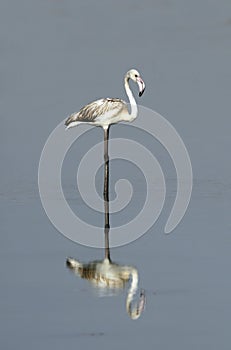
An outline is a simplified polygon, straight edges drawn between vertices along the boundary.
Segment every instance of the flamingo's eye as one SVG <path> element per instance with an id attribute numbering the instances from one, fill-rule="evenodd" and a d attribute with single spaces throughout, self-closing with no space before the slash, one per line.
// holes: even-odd
<path id="1" fill-rule="evenodd" d="M 138 76 L 136 73 L 135 75 L 136 79 Z"/>

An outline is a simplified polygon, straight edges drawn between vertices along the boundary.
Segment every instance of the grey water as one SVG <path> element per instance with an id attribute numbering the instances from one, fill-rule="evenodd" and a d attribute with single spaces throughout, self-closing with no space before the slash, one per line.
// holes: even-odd
<path id="1" fill-rule="evenodd" d="M 0 88 L 1 120 L 0 137 L 1 175 L 0 204 L 1 208 L 0 263 L 1 276 L 0 317 L 1 349 L 103 349 L 101 347 L 139 349 L 144 346 L 148 349 L 230 349 L 231 241 L 230 206 L 231 192 L 230 140 L 231 22 L 231 4 L 229 0 L 211 1 L 154 0 L 132 1 L 76 1 L 72 0 L 4 1 L 0 5 Z M 123 88 L 123 73 L 135 66 L 142 74 L 147 86 L 146 91 L 139 103 L 158 112 L 171 122 L 183 139 L 190 155 L 193 168 L 194 184 L 191 202 L 184 218 L 171 235 L 164 235 L 164 228 L 176 194 L 176 173 L 167 152 L 157 141 L 145 138 L 142 132 L 135 134 L 128 125 L 116 125 L 111 128 L 111 137 L 130 137 L 150 147 L 161 165 L 166 178 L 167 194 L 164 208 L 158 221 L 144 236 L 132 243 L 111 250 L 111 260 L 122 265 L 135 266 L 139 273 L 139 286 L 145 289 L 147 304 L 139 320 L 131 320 L 126 312 L 125 303 L 128 286 L 117 295 L 99 297 L 89 282 L 71 273 L 65 266 L 66 256 L 72 256 L 84 262 L 103 259 L 103 250 L 82 246 L 67 239 L 56 230 L 44 212 L 38 193 L 37 177 L 40 154 L 50 133 L 70 113 L 78 110 L 86 103 L 101 97 L 126 97 Z M 129 207 L 135 216 L 144 200 L 144 184 L 139 172 L 131 165 L 121 166 L 118 161 L 111 165 L 111 193 L 114 197 L 113 184 L 120 176 L 119 167 L 123 168 L 123 176 L 131 180 L 136 189 L 136 197 Z M 75 180 L 79 145 L 74 145 L 66 162 L 63 183 L 71 205 L 76 209 Z M 81 142 L 81 152 L 103 139 L 103 131 L 94 127 Z M 112 226 L 127 220 L 122 214 L 111 218 Z M 81 216 L 86 219 L 90 212 L 81 204 Z M 94 218 L 103 230 L 103 215 Z M 102 171 L 97 174 L 98 188 L 101 188 Z"/>

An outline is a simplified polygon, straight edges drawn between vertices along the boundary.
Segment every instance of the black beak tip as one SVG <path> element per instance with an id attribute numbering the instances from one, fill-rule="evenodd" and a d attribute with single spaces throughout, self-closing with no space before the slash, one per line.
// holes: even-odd
<path id="1" fill-rule="evenodd" d="M 140 98 L 143 94 L 145 90 L 144 88 L 143 90 L 139 92 L 139 96 Z"/>

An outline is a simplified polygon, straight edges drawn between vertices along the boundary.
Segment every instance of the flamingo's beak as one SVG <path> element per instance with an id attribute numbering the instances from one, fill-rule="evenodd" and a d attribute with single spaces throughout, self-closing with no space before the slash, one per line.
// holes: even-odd
<path id="1" fill-rule="evenodd" d="M 141 97 L 145 90 L 145 84 L 141 77 L 139 77 L 136 79 L 139 89 L 139 96 Z"/>

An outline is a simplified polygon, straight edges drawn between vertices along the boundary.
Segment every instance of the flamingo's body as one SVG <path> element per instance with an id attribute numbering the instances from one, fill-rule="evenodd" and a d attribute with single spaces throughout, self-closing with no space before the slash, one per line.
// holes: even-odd
<path id="1" fill-rule="evenodd" d="M 138 302 L 134 305 L 132 305 L 135 296 L 138 288 L 138 270 L 131 266 L 124 266 L 111 262 L 110 258 L 106 258 L 101 261 L 93 261 L 87 264 L 83 264 L 76 260 L 72 258 L 67 258 L 67 266 L 71 269 L 78 275 L 82 278 L 89 280 L 92 284 L 98 288 L 107 289 L 115 289 L 113 290 L 124 288 L 131 277 L 131 282 L 130 286 L 128 290 L 126 301 L 126 309 L 129 315 L 132 319 L 136 319 L 140 317 L 145 305 L 145 295 L 143 290 L 141 290 L 140 295 Z"/>
<path id="2" fill-rule="evenodd" d="M 84 123 L 103 127 L 106 131 L 111 124 L 117 123 L 121 121 L 133 121 L 137 116 L 137 105 L 129 86 L 129 81 L 130 79 L 134 81 L 138 84 L 139 88 L 139 96 L 143 96 L 142 95 L 145 89 L 145 85 L 138 71 L 134 69 L 130 69 L 126 74 L 124 80 L 125 89 L 128 96 L 131 107 L 131 113 L 129 113 L 128 108 L 126 102 L 120 99 L 116 98 L 105 98 L 94 101 L 81 108 L 79 112 L 71 114 L 68 118 L 65 123 L 67 129 L 78 125 Z"/>

